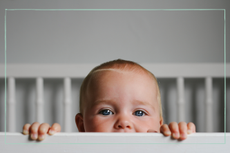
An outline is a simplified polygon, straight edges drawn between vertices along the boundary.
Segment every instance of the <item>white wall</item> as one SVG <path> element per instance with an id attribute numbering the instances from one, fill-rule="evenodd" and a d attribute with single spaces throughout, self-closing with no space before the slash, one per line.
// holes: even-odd
<path id="1" fill-rule="evenodd" d="M 7 63 L 90 63 L 99 63 L 113 59 L 120 58 L 130 59 L 140 63 L 147 62 L 153 63 L 188 62 L 223 62 L 223 42 L 224 34 L 223 29 L 224 25 L 223 16 L 223 11 L 7 11 Z M 137 1 L 131 0 L 127 1 L 104 1 L 100 0 L 94 1 L 81 1 L 43 0 L 39 1 L 25 0 L 14 1 L 2 0 L 0 7 L 0 32 L 2 36 L 0 39 L 1 54 L 4 52 L 4 22 L 5 8 L 10 9 L 226 9 L 227 15 L 227 25 L 229 25 L 229 19 L 228 10 L 230 5 L 228 0 L 178 0 L 156 1 Z M 0 63 L 4 63 L 4 56 L 0 56 Z M 227 26 L 227 38 L 229 35 L 229 26 Z M 229 63 L 230 58 L 226 58 Z M 226 50 L 229 52 L 228 45 Z"/>

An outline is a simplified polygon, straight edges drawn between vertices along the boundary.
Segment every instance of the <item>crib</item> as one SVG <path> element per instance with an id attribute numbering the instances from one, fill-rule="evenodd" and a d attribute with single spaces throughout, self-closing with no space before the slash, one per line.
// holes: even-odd
<path id="1" fill-rule="evenodd" d="M 185 108 L 186 102 L 185 83 L 187 78 L 193 79 L 202 78 L 204 81 L 205 98 L 203 104 L 205 109 L 203 110 L 205 119 L 204 126 L 205 130 L 201 132 L 223 132 L 221 133 L 197 133 L 190 136 L 187 140 L 180 142 L 168 138 L 164 138 L 161 134 L 139 134 L 135 133 L 131 134 L 117 134 L 111 133 L 107 134 L 103 133 L 69 133 L 71 132 L 75 132 L 71 124 L 73 124 L 72 115 L 73 102 L 72 97 L 72 85 L 73 79 L 83 79 L 91 69 L 99 64 L 86 64 L 64 65 L 49 65 L 41 64 L 37 65 L 15 64 L 8 64 L 6 71 L 6 103 L 6 133 L 0 132 L 1 144 L 11 144 L 32 144 L 25 148 L 33 150 L 34 153 L 37 147 L 38 148 L 37 152 L 50 150 L 50 148 L 55 148 L 57 152 L 62 148 L 62 152 L 74 152 L 75 148 L 79 148 L 79 150 L 87 152 L 99 152 L 102 144 L 105 149 L 108 150 L 114 149 L 109 152 L 115 152 L 119 151 L 123 148 L 129 149 L 131 151 L 149 151 L 153 150 L 158 151 L 166 151 L 176 147 L 175 152 L 181 151 L 185 149 L 188 152 L 194 152 L 194 149 L 204 150 L 215 144 L 224 144 L 226 145 L 216 146 L 213 151 L 221 148 L 225 153 L 228 148 L 226 143 L 230 140 L 230 135 L 225 131 L 230 131 L 227 120 L 229 114 L 225 113 L 230 110 L 230 109 L 226 104 L 229 100 L 228 96 L 230 87 L 226 80 L 228 80 L 230 76 L 229 68 L 230 64 L 216 63 L 207 63 L 153 64 L 149 64 L 141 63 L 141 65 L 153 73 L 157 77 L 158 81 L 161 80 L 159 85 L 161 91 L 161 83 L 166 79 L 174 79 L 176 83 L 177 98 L 176 103 L 176 121 L 186 121 L 186 116 L 187 112 Z M 36 99 L 34 103 L 36 110 L 34 113 L 35 117 L 35 121 L 44 122 L 44 107 L 45 103 L 44 98 L 44 80 L 49 79 L 61 79 L 63 83 L 63 122 L 62 131 L 68 133 L 61 133 L 48 138 L 42 142 L 34 142 L 27 139 L 29 138 L 18 133 L 11 133 L 14 132 L 21 132 L 16 130 L 17 125 L 16 122 L 18 118 L 15 111 L 17 107 L 16 86 L 17 79 L 22 79 L 20 78 L 31 79 L 35 79 Z M 214 113 L 213 80 L 217 78 L 222 79 L 224 89 L 222 90 L 223 100 L 221 102 L 224 107 L 222 110 L 224 115 L 220 114 L 224 121 L 223 131 L 214 131 L 214 124 L 213 116 L 218 115 Z M 1 72 L 5 71 L 5 65 L 0 65 Z M 9 150 L 11 145 L 5 145 L 5 151 Z M 16 145 L 15 148 L 24 148 L 24 147 Z M 5 74 L 1 73 L 0 77 L 4 78 Z M 185 144 L 204 144 L 202 145 L 187 145 Z M 164 102 L 164 98 L 162 98 L 163 105 L 167 105 Z M 40 144 L 55 144 L 53 145 L 38 145 Z M 77 147 L 69 144 L 78 144 Z M 163 144 L 169 144 L 165 148 Z M 5 124 L 2 120 L 0 124 Z M 191 147 L 191 151 L 187 149 Z"/>

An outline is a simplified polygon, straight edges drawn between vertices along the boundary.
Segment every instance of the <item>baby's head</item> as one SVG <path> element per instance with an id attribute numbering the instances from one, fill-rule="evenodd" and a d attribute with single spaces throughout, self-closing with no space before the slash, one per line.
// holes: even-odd
<path id="1" fill-rule="evenodd" d="M 149 130 L 159 132 L 160 128 L 163 122 L 160 93 L 157 81 L 154 75 L 150 72 L 138 64 L 131 61 L 121 60 L 116 60 L 104 63 L 94 68 L 87 76 L 82 83 L 80 93 L 80 113 L 77 114 L 75 118 L 79 132 L 146 132 Z"/>

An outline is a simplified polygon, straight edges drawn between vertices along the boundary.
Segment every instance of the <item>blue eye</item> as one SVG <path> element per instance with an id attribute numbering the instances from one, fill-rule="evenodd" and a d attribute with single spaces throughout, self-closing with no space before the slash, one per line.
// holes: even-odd
<path id="1" fill-rule="evenodd" d="M 114 113 L 108 109 L 105 109 L 101 111 L 100 110 L 99 114 L 106 115 L 112 115 Z"/>
<path id="2" fill-rule="evenodd" d="M 137 112 L 136 110 L 134 114 L 137 116 L 143 116 L 147 114 L 143 111 L 141 110 L 138 110 Z"/>

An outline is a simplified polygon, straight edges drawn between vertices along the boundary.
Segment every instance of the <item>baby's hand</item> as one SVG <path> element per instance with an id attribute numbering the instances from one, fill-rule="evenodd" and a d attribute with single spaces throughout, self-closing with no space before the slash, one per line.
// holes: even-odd
<path id="1" fill-rule="evenodd" d="M 172 138 L 176 139 L 185 140 L 187 138 L 187 134 L 195 133 L 196 132 L 196 128 L 194 124 L 195 123 L 189 122 L 188 124 L 184 122 L 176 123 L 177 122 L 172 122 L 168 125 L 166 124 L 162 125 L 160 129 L 161 133 L 165 135 L 166 136 L 170 136 L 171 134 Z"/>
<path id="2" fill-rule="evenodd" d="M 25 135 L 29 134 L 31 139 L 34 140 L 38 140 L 40 141 L 45 139 L 46 135 L 47 134 L 52 135 L 56 133 L 61 131 L 61 127 L 58 123 L 54 123 L 51 128 L 48 123 L 43 123 L 41 124 L 37 122 L 35 122 L 31 125 L 29 124 L 25 124 L 23 127 L 23 132 L 21 132 Z"/>

